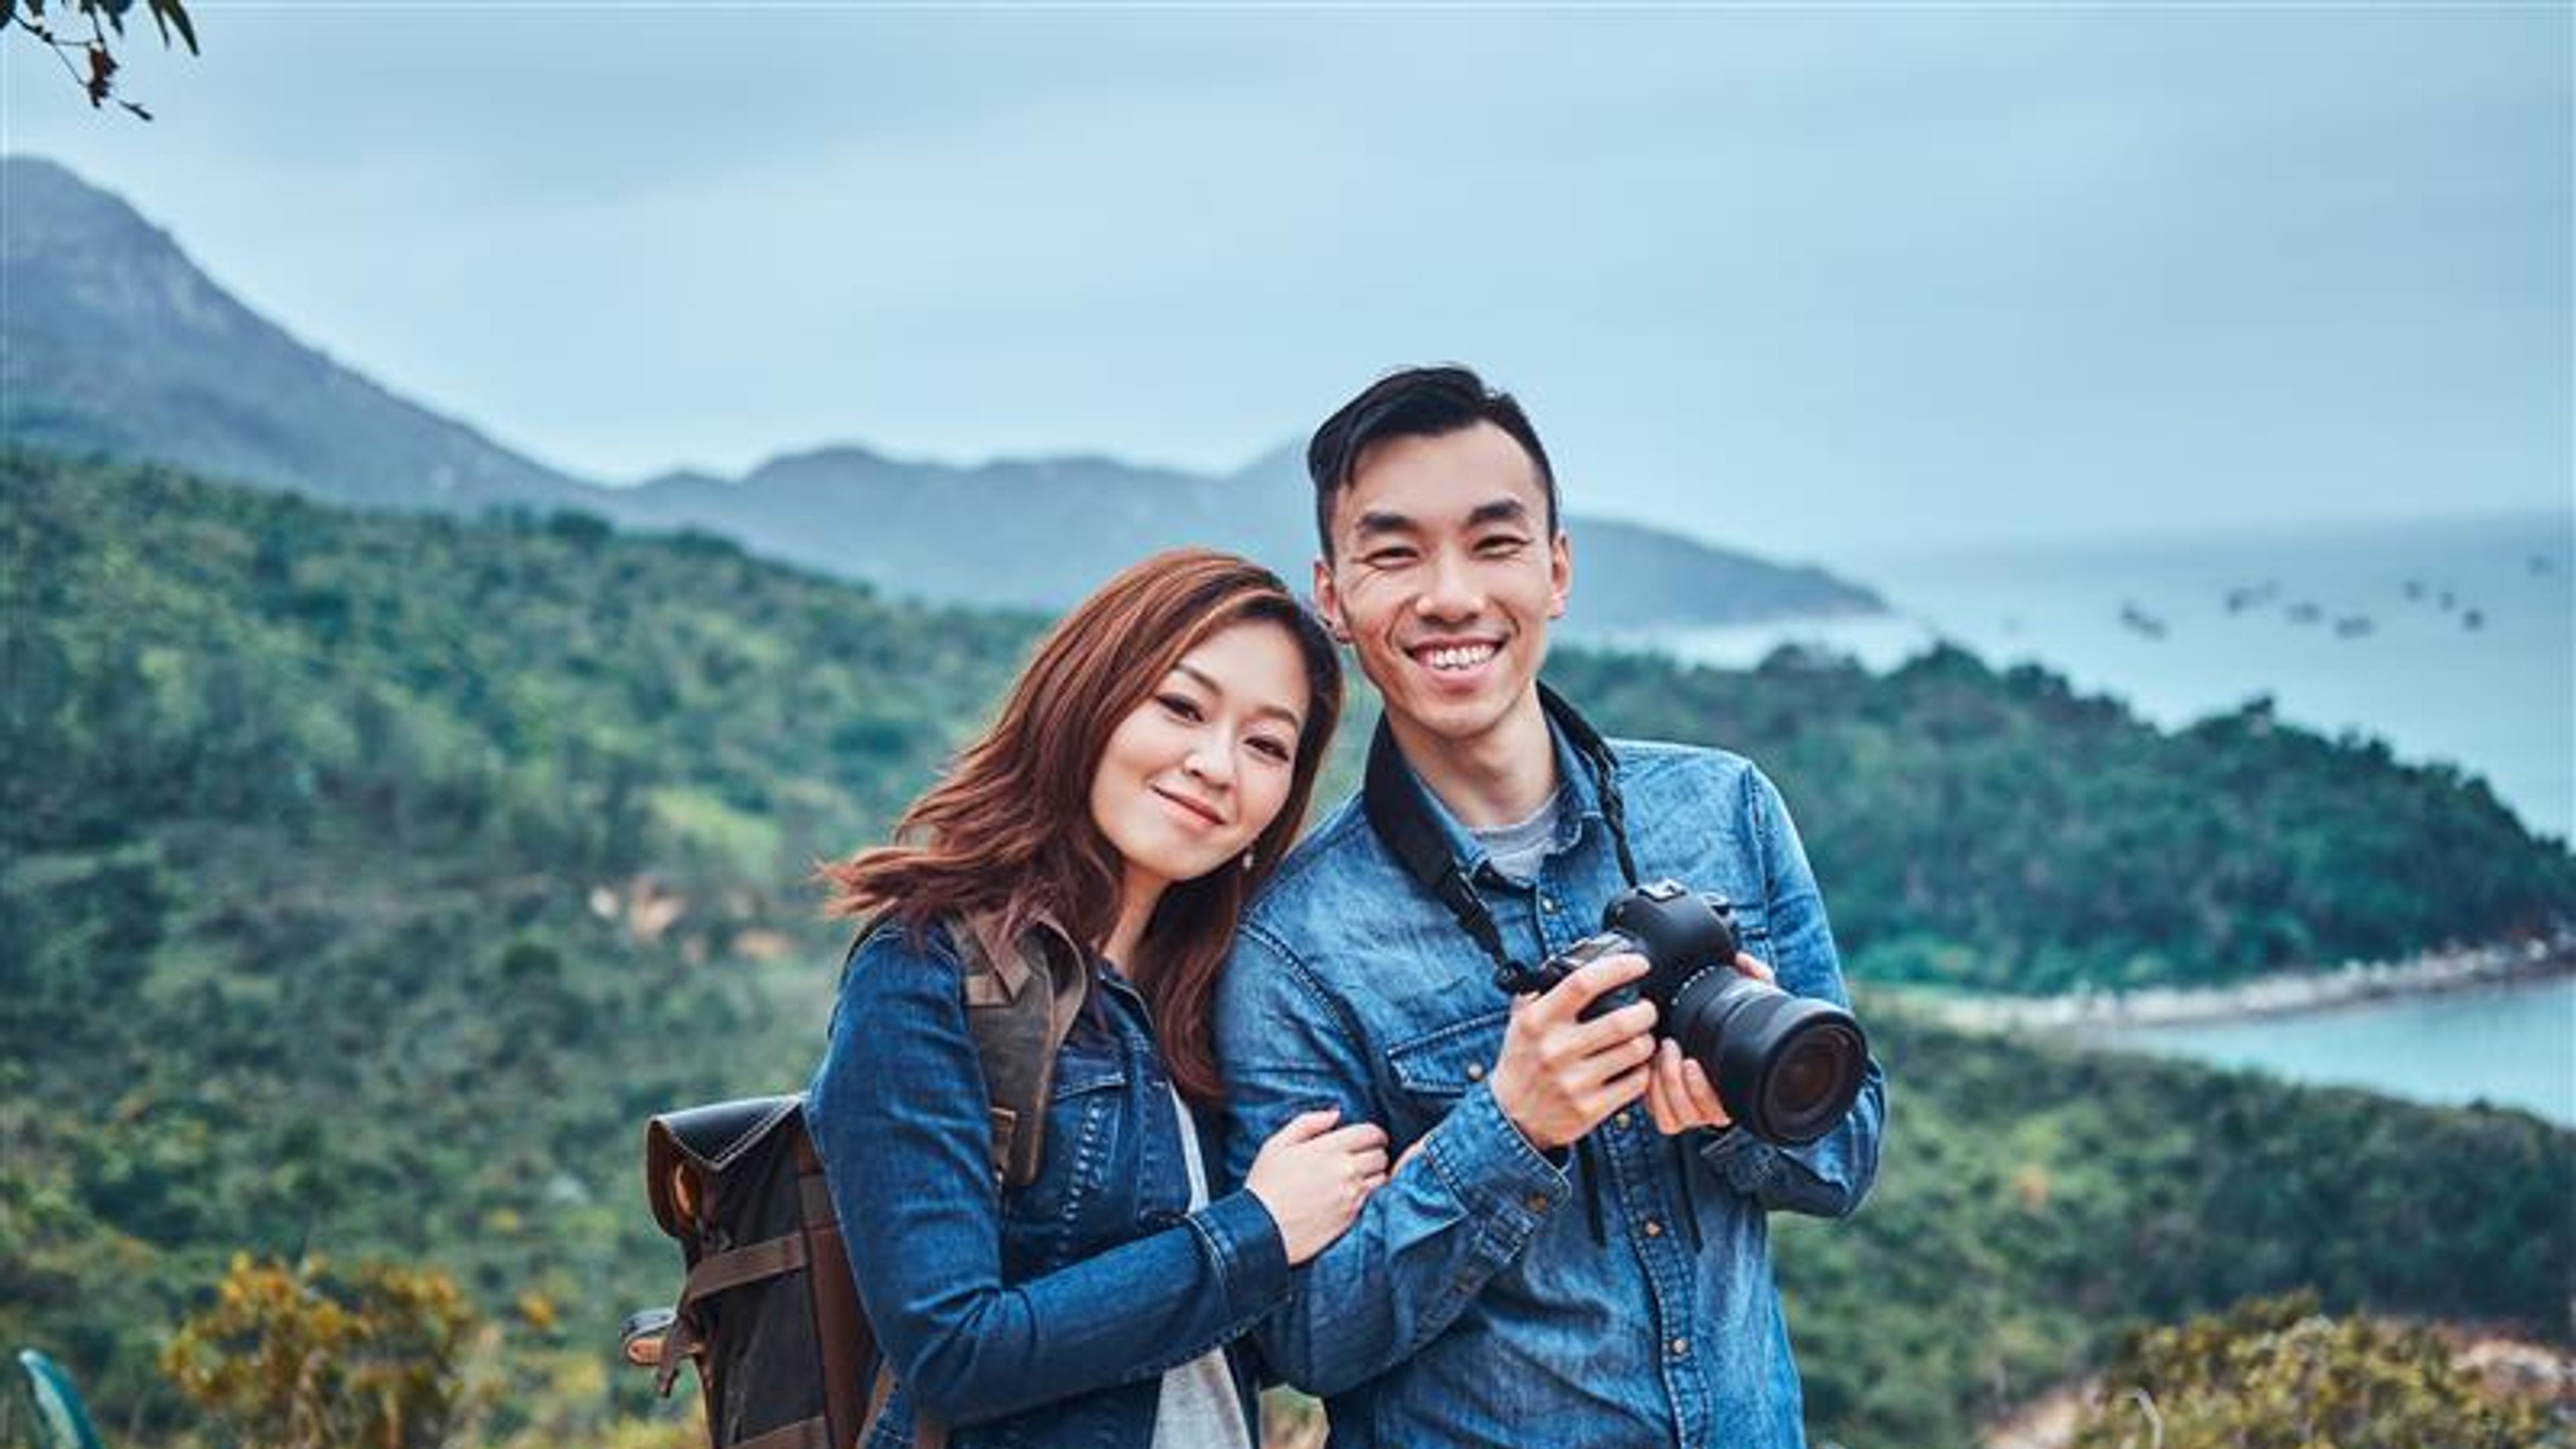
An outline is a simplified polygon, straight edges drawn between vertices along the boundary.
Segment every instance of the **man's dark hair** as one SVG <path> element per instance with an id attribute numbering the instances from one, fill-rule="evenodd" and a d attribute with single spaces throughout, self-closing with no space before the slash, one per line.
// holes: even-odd
<path id="1" fill-rule="evenodd" d="M 1558 489 L 1547 454 L 1526 414 L 1510 394 L 1490 389 L 1476 373 L 1460 365 L 1402 369 L 1381 378 L 1326 419 L 1310 439 L 1306 464 L 1315 489 L 1315 521 L 1324 557 L 1333 557 L 1331 522 L 1335 500 L 1350 484 L 1353 471 L 1369 448 L 1395 438 L 1446 436 L 1483 422 L 1495 425 L 1517 441 L 1532 460 L 1545 490 L 1547 532 L 1552 539 L 1560 530 Z"/>

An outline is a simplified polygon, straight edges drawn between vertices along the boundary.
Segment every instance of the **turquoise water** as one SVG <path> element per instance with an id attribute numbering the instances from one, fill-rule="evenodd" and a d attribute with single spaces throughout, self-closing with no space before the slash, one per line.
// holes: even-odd
<path id="1" fill-rule="evenodd" d="M 2461 1105 L 2479 1101 L 2527 1110 L 2563 1125 L 2576 1127 L 2576 977 L 2502 988 L 2370 1003 L 2295 1017 L 2137 1029 L 2111 1038 L 2119 1046 L 2227 1066 L 2259 1069 L 2290 1081 L 2358 1086 L 2430 1104 Z"/>
<path id="2" fill-rule="evenodd" d="M 2180 725 L 2269 693 L 2281 718 L 2335 733 L 2353 729 L 2385 739 L 2403 760 L 2450 762 L 2484 778 L 2530 828 L 2566 841 L 2576 823 L 2576 516 L 2547 514 L 2426 523 L 1836 559 L 1836 570 L 1877 587 L 1897 611 L 1893 617 L 1630 636 L 1688 659 L 1744 666 L 1790 639 L 1824 645 L 1884 669 L 1946 637 L 1998 664 L 2034 660 L 2167 726 Z"/>
<path id="3" fill-rule="evenodd" d="M 2409 762 L 2447 761 L 2483 778 L 2530 828 L 2565 843 L 2576 825 L 2576 516 L 2567 514 L 1837 559 L 1836 570 L 1877 587 L 1896 610 L 1892 617 L 1659 633 L 1628 638 L 1692 660 L 1743 667 L 1786 641 L 1818 644 L 1884 669 L 1946 638 L 1999 665 L 2033 660 L 2170 728 L 2269 694 L 2281 718 L 2326 731 L 2373 734 Z M 2294 1081 L 2352 1084 L 2431 1103 L 2495 1101 L 2576 1126 L 2576 980 L 2368 1004 L 2297 1017 L 2157 1029 L 2121 1039 L 2140 1049 L 2265 1070 Z"/>

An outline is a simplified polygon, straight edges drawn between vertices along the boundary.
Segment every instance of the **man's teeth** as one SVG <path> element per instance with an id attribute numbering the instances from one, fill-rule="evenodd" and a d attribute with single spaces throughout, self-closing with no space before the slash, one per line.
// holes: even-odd
<path id="1" fill-rule="evenodd" d="M 1489 644 L 1472 645 L 1438 648 L 1426 652 L 1424 658 L 1428 665 L 1435 670 L 1461 670 L 1474 667 L 1490 658 L 1496 651 L 1496 646 Z"/>

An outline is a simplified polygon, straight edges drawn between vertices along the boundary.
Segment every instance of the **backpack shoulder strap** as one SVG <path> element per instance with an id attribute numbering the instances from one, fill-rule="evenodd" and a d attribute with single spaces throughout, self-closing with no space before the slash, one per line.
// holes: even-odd
<path id="1" fill-rule="evenodd" d="M 975 1040 L 987 1080 L 994 1169 L 1004 1187 L 1023 1187 L 1036 1178 L 1043 1148 L 1043 1128 L 1059 1050 L 1078 1017 L 1088 988 L 1088 966 L 1069 941 L 1043 924 L 1023 931 L 1015 940 L 1002 940 L 989 917 L 952 922 L 950 932 L 959 952 L 969 1030 Z"/>

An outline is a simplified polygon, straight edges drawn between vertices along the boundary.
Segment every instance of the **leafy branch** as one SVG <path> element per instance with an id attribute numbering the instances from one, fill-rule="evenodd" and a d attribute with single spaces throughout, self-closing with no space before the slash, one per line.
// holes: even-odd
<path id="1" fill-rule="evenodd" d="M 50 50 L 96 109 L 112 99 L 121 108 L 148 122 L 152 115 L 140 105 L 114 95 L 114 79 L 120 67 L 111 46 L 125 37 L 124 18 L 135 0 L 57 0 L 54 15 L 48 16 L 45 0 L 0 0 L 0 32 L 19 29 Z M 194 28 L 181 0 L 143 0 L 166 48 L 175 35 L 193 56 L 200 53 Z M 76 33 L 85 24 L 87 35 Z"/>

